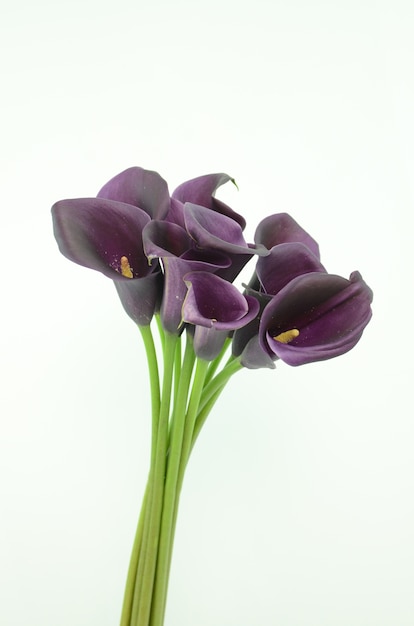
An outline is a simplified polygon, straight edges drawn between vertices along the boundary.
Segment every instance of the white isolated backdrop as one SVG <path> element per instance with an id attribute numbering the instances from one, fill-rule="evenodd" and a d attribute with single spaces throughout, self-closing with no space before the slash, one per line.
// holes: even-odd
<path id="1" fill-rule="evenodd" d="M 229 384 L 197 443 L 184 486 L 172 570 L 166 625 L 196 626 L 411 626 L 414 622 L 414 433 L 411 376 L 413 288 L 412 231 L 414 164 L 413 3 L 400 0 L 295 1 L 106 1 L 23 1 L 1 7 L 1 244 L 2 248 L 0 502 L 0 623 L 5 626 L 113 626 L 118 623 L 128 560 L 147 471 L 149 440 L 149 395 L 144 354 L 139 334 L 121 308 L 110 280 L 61 258 L 53 238 L 49 209 L 58 198 L 92 196 L 113 175 L 134 164 L 159 171 L 172 189 L 186 178 L 221 170 L 235 176 L 240 189 L 224 188 L 217 195 L 247 217 L 246 239 L 251 240 L 258 220 L 274 212 L 287 211 L 320 242 L 323 261 L 329 271 L 347 276 L 357 268 L 375 291 L 373 319 L 355 350 L 336 360 L 294 368 L 279 364 L 276 371 L 242 371 Z"/>

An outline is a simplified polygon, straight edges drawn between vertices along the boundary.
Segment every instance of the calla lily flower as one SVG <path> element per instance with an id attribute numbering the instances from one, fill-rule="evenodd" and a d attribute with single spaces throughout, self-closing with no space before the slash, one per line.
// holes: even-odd
<path id="1" fill-rule="evenodd" d="M 260 244 L 249 247 L 244 238 L 242 232 L 242 228 L 238 222 L 227 216 L 213 212 L 205 207 L 187 202 L 184 206 L 184 215 L 186 230 L 200 248 L 213 249 L 217 249 L 223 252 L 233 254 L 246 254 L 251 256 L 254 254 L 268 255 L 268 252 L 264 246 Z"/>
<path id="2" fill-rule="evenodd" d="M 298 276 L 311 272 L 326 272 L 325 268 L 307 246 L 302 243 L 281 243 L 272 248 L 268 256 L 259 258 L 256 265 L 256 272 L 260 287 L 260 291 L 269 295 L 275 295 L 286 285 L 292 280 Z"/>
<path id="3" fill-rule="evenodd" d="M 264 245 L 269 250 L 275 246 L 284 243 L 301 243 L 308 247 L 311 252 L 319 259 L 320 257 L 318 244 L 288 213 L 279 213 L 267 217 L 262 220 L 257 227 L 254 238 L 255 243 Z"/>
<path id="4" fill-rule="evenodd" d="M 226 174 L 221 173 L 206 175 L 192 179 L 183 183 L 173 191 L 171 202 L 171 213 L 167 218 L 168 221 L 174 221 L 184 226 L 183 213 L 183 206 L 187 202 L 205 207 L 213 211 L 229 217 L 240 225 L 241 229 L 244 230 L 246 223 L 245 219 L 221 201 L 215 198 L 215 193 L 220 186 L 230 181 L 236 186 L 235 180 Z M 174 218 L 170 218 L 173 214 Z"/>
<path id="5" fill-rule="evenodd" d="M 161 258 L 165 269 L 165 286 L 161 308 L 161 318 L 164 326 L 170 333 L 178 332 L 181 322 L 181 309 L 186 293 L 186 288 L 182 278 L 189 272 L 199 270 L 215 273 L 229 281 L 233 280 L 248 260 L 255 254 L 269 254 L 263 246 L 250 246 L 245 242 L 240 224 L 229 217 L 215 212 L 203 206 L 186 203 L 183 208 L 184 228 L 177 224 L 166 221 L 153 220 L 144 228 L 143 235 L 144 249 L 148 259 Z"/>
<path id="6" fill-rule="evenodd" d="M 188 291 L 183 304 L 182 313 L 183 321 L 195 325 L 194 342 L 194 348 L 197 355 L 206 360 L 213 360 L 218 354 L 229 332 L 246 325 L 256 317 L 259 310 L 259 302 L 251 296 L 243 296 L 234 285 L 214 274 L 200 271 L 187 273 L 184 278 Z"/>
<path id="7" fill-rule="evenodd" d="M 225 269 L 216 273 L 232 283 L 236 277 L 253 255 L 266 256 L 270 252 L 261 244 L 247 244 L 244 238 L 240 224 L 228 216 L 215 213 L 201 206 L 188 203 L 184 205 L 184 216 L 186 229 L 195 242 L 198 248 L 214 250 L 218 250 L 230 257 L 232 263 Z"/>
<path id="8" fill-rule="evenodd" d="M 131 167 L 122 172 L 114 177 L 104 185 L 97 195 L 97 197 L 113 200 L 129 204 L 138 207 L 144 211 L 153 219 L 164 219 L 167 215 L 170 209 L 170 199 L 167 182 L 156 172 L 138 167 Z"/>
<path id="9" fill-rule="evenodd" d="M 149 215 L 135 206 L 117 201 L 100 198 L 85 198 L 64 200 L 55 203 L 52 208 L 54 232 L 61 253 L 75 263 L 99 271 L 113 280 L 126 312 L 140 325 L 148 325 L 158 305 L 162 286 L 159 264 L 149 265 L 143 249 L 142 238 L 143 227 L 150 221 Z"/>
<path id="10" fill-rule="evenodd" d="M 246 292 L 256 297 L 260 304 L 260 312 L 257 318 L 247 325 L 236 332 L 233 338 L 232 347 L 234 356 L 238 356 L 243 366 L 253 369 L 264 367 L 274 368 L 272 360 L 276 360 L 276 355 L 264 352 L 259 341 L 259 323 L 262 312 L 270 300 L 294 278 L 312 272 L 326 272 L 325 268 L 307 246 L 301 243 L 280 243 L 271 249 L 269 255 L 258 259 L 254 275 Z"/>
<path id="11" fill-rule="evenodd" d="M 242 295 L 234 285 L 216 275 L 206 272 L 198 271 L 189 273 L 183 278 L 188 290 L 183 306 L 183 321 L 209 328 L 231 331 L 244 326 L 256 316 L 259 310 L 259 304 L 255 298 Z"/>
<path id="12" fill-rule="evenodd" d="M 270 357 L 274 356 L 293 366 L 329 359 L 347 352 L 356 345 L 371 317 L 372 292 L 358 272 L 353 272 L 348 280 L 339 276 L 318 272 L 312 272 L 293 279 L 271 299 L 264 309 L 260 321 L 259 338 L 262 348 Z"/>
<path id="13" fill-rule="evenodd" d="M 187 291 L 183 278 L 188 272 L 199 270 L 214 272 L 231 264 L 231 260 L 227 255 L 215 250 L 200 250 L 195 248 L 194 242 L 186 231 L 178 225 L 165 221 L 154 220 L 147 224 L 143 231 L 143 244 L 146 255 L 151 263 L 153 259 L 161 258 L 163 263 L 165 275 L 165 281 L 160 313 L 163 326 L 167 331 L 173 334 L 179 332 L 182 322 L 182 307 Z"/>

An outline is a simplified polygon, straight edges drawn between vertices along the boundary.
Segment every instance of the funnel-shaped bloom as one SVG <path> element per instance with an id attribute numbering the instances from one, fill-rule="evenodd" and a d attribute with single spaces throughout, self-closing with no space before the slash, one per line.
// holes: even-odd
<path id="1" fill-rule="evenodd" d="M 215 197 L 215 193 L 220 186 L 230 181 L 234 184 L 236 184 L 233 178 L 223 173 L 205 175 L 192 179 L 183 183 L 173 192 L 171 200 L 171 211 L 167 219 L 184 226 L 183 208 L 185 203 L 189 203 L 205 207 L 220 214 L 225 215 L 239 224 L 243 230 L 246 225 L 245 219 L 234 211 L 224 203 Z"/>
<path id="2" fill-rule="evenodd" d="M 182 309 L 183 321 L 195 325 L 194 348 L 197 355 L 206 360 L 212 360 L 217 356 L 229 332 L 244 326 L 257 316 L 259 309 L 259 303 L 255 298 L 248 296 L 243 296 L 234 285 L 216 275 L 201 271 L 188 273 L 184 278 L 188 291 Z"/>
<path id="3" fill-rule="evenodd" d="M 148 259 L 161 258 L 165 269 L 165 286 L 161 308 L 161 319 L 166 330 L 173 333 L 178 331 L 182 321 L 181 310 L 187 290 L 183 280 L 184 275 L 192 271 L 205 271 L 217 274 L 232 281 L 247 261 L 255 254 L 269 254 L 263 246 L 250 246 L 245 242 L 240 224 L 226 215 L 220 214 L 202 206 L 186 203 L 183 208 L 184 227 L 168 221 L 154 220 L 147 225 L 143 232 L 144 249 Z"/>
<path id="4" fill-rule="evenodd" d="M 52 206 L 52 213 L 55 238 L 63 255 L 77 264 L 102 272 L 106 276 L 114 280 L 123 305 L 128 314 L 140 325 L 148 325 L 159 303 L 161 284 L 161 276 L 158 264 L 150 266 L 144 253 L 142 241 L 142 230 L 150 220 L 149 214 L 130 204 L 99 198 L 86 198 L 59 201 Z"/>
<path id="5" fill-rule="evenodd" d="M 273 247 L 268 256 L 259 258 L 256 267 L 256 272 L 260 286 L 259 290 L 264 293 L 270 295 L 275 295 L 286 285 L 292 280 L 298 276 L 312 272 L 327 272 L 319 260 L 305 244 L 296 243 L 282 243 Z"/>
<path id="6" fill-rule="evenodd" d="M 195 242 L 198 248 L 221 251 L 231 259 L 231 265 L 217 274 L 232 283 L 241 270 L 254 255 L 265 256 L 269 254 L 268 250 L 261 244 L 247 244 L 244 238 L 240 224 L 233 219 L 225 215 L 215 213 L 201 206 L 186 202 L 184 209 L 185 228 Z"/>
<path id="7" fill-rule="evenodd" d="M 138 207 L 144 211 L 153 219 L 164 219 L 170 209 L 170 200 L 168 188 L 166 181 L 156 172 L 138 167 L 131 167 L 124 171 L 114 177 L 104 185 L 97 195 L 97 197 L 113 200 L 129 204 Z"/>
<path id="8" fill-rule="evenodd" d="M 196 325 L 230 331 L 245 325 L 255 317 L 259 309 L 259 304 L 255 298 L 242 295 L 234 285 L 216 275 L 200 271 L 186 274 L 184 278 L 188 290 L 183 307 L 183 320 Z"/>
<path id="9" fill-rule="evenodd" d="M 182 307 L 187 291 L 183 278 L 188 272 L 199 270 L 214 272 L 231 264 L 229 257 L 217 250 L 200 250 L 195 248 L 193 240 L 185 230 L 176 224 L 165 221 L 153 220 L 143 230 L 143 242 L 145 253 L 150 261 L 157 258 L 161 258 L 164 266 L 165 280 L 160 313 L 163 326 L 167 331 L 173 334 L 179 332 L 182 321 Z"/>
<path id="10" fill-rule="evenodd" d="M 262 312 L 270 300 L 294 278 L 312 272 L 326 272 L 323 266 L 307 246 L 301 243 L 280 243 L 271 249 L 269 255 L 258 259 L 254 276 L 251 282 L 251 287 L 247 289 L 247 293 L 255 296 L 260 304 L 260 312 L 257 318 L 247 325 L 236 332 L 233 339 L 233 354 L 240 357 L 241 362 L 244 366 L 252 369 L 264 367 L 274 367 L 271 359 L 275 360 L 277 355 L 264 352 L 259 342 L 259 323 Z"/>
<path id="11" fill-rule="evenodd" d="M 278 245 L 284 243 L 303 243 L 319 260 L 319 247 L 317 243 L 289 214 L 283 213 L 271 215 L 263 219 L 257 227 L 254 238 L 255 243 L 264 245 L 269 250 Z"/>
<path id="12" fill-rule="evenodd" d="M 335 357 L 348 351 L 356 345 L 371 317 L 372 292 L 358 272 L 351 273 L 350 280 L 341 277 L 320 272 L 312 272 L 293 279 L 276 295 L 271 299 L 264 309 L 260 321 L 259 335 L 260 343 L 264 351 L 294 366 Z"/>

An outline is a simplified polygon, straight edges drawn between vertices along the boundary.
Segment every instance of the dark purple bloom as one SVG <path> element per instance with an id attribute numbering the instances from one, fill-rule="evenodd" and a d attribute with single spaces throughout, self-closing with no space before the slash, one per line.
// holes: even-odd
<path id="1" fill-rule="evenodd" d="M 255 298 L 242 295 L 235 286 L 216 275 L 200 271 L 186 274 L 184 280 L 188 290 L 183 307 L 183 320 L 196 325 L 230 331 L 243 326 L 255 317 L 259 309 L 259 304 Z"/>
<path id="2" fill-rule="evenodd" d="M 61 200 L 53 205 L 52 210 L 55 237 L 63 255 L 78 264 L 101 272 L 106 276 L 113 279 L 123 305 L 128 314 L 140 325 L 148 325 L 158 305 L 161 286 L 161 275 L 158 263 L 150 266 L 144 253 L 142 241 L 142 230 L 150 220 L 149 215 L 135 206 L 117 201 L 100 198 Z"/>
<path id="3" fill-rule="evenodd" d="M 183 279 L 184 275 L 192 271 L 207 271 L 225 276 L 229 280 L 233 280 L 245 263 L 255 254 L 269 254 L 263 246 L 250 246 L 245 242 L 240 224 L 229 217 L 213 211 L 206 207 L 186 203 L 183 208 L 184 228 L 177 224 L 166 221 L 153 220 L 143 230 L 144 250 L 149 259 L 161 258 L 165 269 L 165 286 L 161 308 L 161 316 L 164 327 L 170 332 L 177 332 L 181 323 L 181 308 L 187 291 Z"/>
<path id="4" fill-rule="evenodd" d="M 256 265 L 256 272 L 259 284 L 259 289 L 262 293 L 274 296 L 295 277 L 311 272 L 327 272 L 316 255 L 314 255 L 308 247 L 302 243 L 294 243 L 281 243 L 272 248 L 268 256 L 259 258 Z"/>
<path id="5" fill-rule="evenodd" d="M 213 211 L 229 217 L 236 222 L 244 229 L 246 225 L 245 219 L 221 201 L 215 198 L 215 192 L 220 186 L 230 181 L 234 184 L 236 184 L 233 178 L 223 173 L 205 175 L 192 179 L 183 183 L 173 192 L 171 200 L 171 212 L 167 219 L 184 226 L 183 207 L 186 202 L 205 207 Z"/>
<path id="6" fill-rule="evenodd" d="M 258 259 L 255 272 L 247 292 L 257 298 L 260 304 L 260 311 L 256 319 L 236 332 L 233 339 L 232 351 L 235 356 L 240 356 L 241 362 L 244 366 L 252 369 L 264 367 L 274 367 L 272 360 L 276 358 L 275 354 L 265 353 L 260 345 L 258 335 L 260 318 L 265 307 L 271 299 L 293 279 L 310 272 L 325 272 L 325 268 L 307 246 L 302 243 L 280 243 L 271 249 L 269 255 Z"/>
<path id="7" fill-rule="evenodd" d="M 242 228 L 239 223 L 230 217 L 212 211 L 205 207 L 187 202 L 184 206 L 184 213 L 185 227 L 191 237 L 196 241 L 198 246 L 202 248 L 224 250 L 228 253 L 240 254 L 241 253 L 249 253 L 249 249 L 242 233 Z M 265 251 L 264 247 L 260 245 L 255 249 Z M 250 255 L 254 254 L 255 250 L 251 250 Z"/>
<path id="8" fill-rule="evenodd" d="M 348 351 L 356 345 L 371 317 L 372 292 L 358 272 L 351 273 L 350 280 L 341 277 L 320 272 L 311 272 L 293 279 L 271 299 L 264 309 L 260 320 L 259 337 L 262 348 L 270 357 L 274 356 L 294 366 L 335 357 Z"/>
<path id="9" fill-rule="evenodd" d="M 242 228 L 238 222 L 228 216 L 215 213 L 201 206 L 185 203 L 184 210 L 185 227 L 196 244 L 197 248 L 221 251 L 230 258 L 231 262 L 227 268 L 216 272 L 231 283 L 253 255 L 265 256 L 269 254 L 268 250 L 261 244 L 247 244 L 242 233 Z"/>
<path id="10" fill-rule="evenodd" d="M 259 304 L 255 298 L 242 295 L 233 284 L 215 275 L 207 272 L 198 271 L 187 274 L 184 278 L 188 291 L 182 309 L 183 321 L 195 325 L 194 344 L 195 351 L 198 356 L 207 360 L 212 360 L 217 356 L 229 332 L 248 324 L 258 314 Z"/>
<path id="11" fill-rule="evenodd" d="M 255 243 L 264 245 L 269 250 L 275 246 L 284 243 L 303 243 L 319 260 L 319 247 L 316 241 L 289 215 L 285 213 L 279 213 L 264 218 L 259 224 L 256 230 L 254 238 Z"/>
<path id="12" fill-rule="evenodd" d="M 114 177 L 104 185 L 97 195 L 97 197 L 123 202 L 138 207 L 144 211 L 153 219 L 164 219 L 167 215 L 170 209 L 170 199 L 167 182 L 156 172 L 137 167 L 131 167 L 122 172 Z"/>
<path id="13" fill-rule="evenodd" d="M 179 332 L 182 321 L 182 307 L 187 291 L 183 278 L 189 271 L 200 270 L 214 272 L 221 268 L 228 267 L 231 263 L 229 257 L 219 251 L 200 250 L 196 249 L 193 241 L 186 231 L 176 224 L 164 221 L 153 220 L 145 228 L 143 232 L 143 243 L 145 252 L 151 263 L 153 259 L 161 258 L 163 263 L 165 278 L 160 314 L 163 326 L 170 334 Z"/>

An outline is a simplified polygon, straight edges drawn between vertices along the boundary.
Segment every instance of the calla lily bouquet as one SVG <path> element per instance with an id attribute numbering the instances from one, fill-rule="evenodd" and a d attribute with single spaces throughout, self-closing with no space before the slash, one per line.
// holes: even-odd
<path id="1" fill-rule="evenodd" d="M 357 271 L 348 279 L 328 273 L 320 260 L 318 243 L 287 213 L 273 214 L 261 221 L 255 230 L 254 243 L 246 243 L 243 234 L 245 219 L 214 196 L 218 188 L 233 179 L 222 173 L 203 176 L 184 182 L 170 195 L 167 184 L 158 173 L 132 166 L 106 183 L 96 197 L 62 200 L 52 206 L 54 234 L 62 254 L 76 263 L 101 272 L 113 281 L 124 309 L 140 329 L 147 355 L 152 405 L 152 436 L 149 473 L 130 561 L 120 626 L 163 626 L 168 583 L 180 494 L 187 464 L 197 438 L 211 410 L 230 378 L 241 369 L 274 368 L 277 360 L 297 366 L 338 356 L 355 347 L 371 317 L 372 292 Z M 247 263 L 254 263 L 251 280 L 241 291 L 233 283 Z M 153 329 L 158 329 L 160 341 L 154 342 Z"/>

